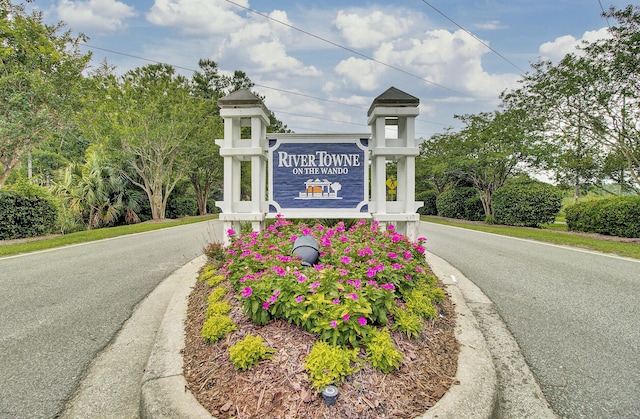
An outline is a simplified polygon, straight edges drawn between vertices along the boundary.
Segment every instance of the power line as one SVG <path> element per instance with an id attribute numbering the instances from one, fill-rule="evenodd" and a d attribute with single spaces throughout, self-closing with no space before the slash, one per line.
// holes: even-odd
<path id="1" fill-rule="evenodd" d="M 426 0 L 422 0 L 423 2 L 449 21 L 472 37 L 501 58 L 524 74 L 525 71 L 518 66 L 479 38 L 471 32 L 453 20 L 441 11 L 427 1 Z"/>
<path id="2" fill-rule="evenodd" d="M 467 95 L 445 86 L 400 68 L 376 59 L 360 52 L 337 43 L 299 28 L 285 22 L 276 19 L 270 16 L 239 4 L 231 0 L 224 0 L 240 8 L 275 22 L 304 34 L 361 57 L 400 72 L 404 74 L 428 83 L 461 96 L 468 97 Z"/>
<path id="3" fill-rule="evenodd" d="M 611 27 L 610 23 L 603 6 L 601 0 L 598 0 L 598 2 L 600 6 L 602 13 L 602 14 L 605 18 L 607 22 L 608 27 L 611 28 Z"/>
<path id="4" fill-rule="evenodd" d="M 368 108 L 356 105 L 346 103 L 335 100 L 327 99 L 311 95 L 275 87 L 252 82 L 254 86 L 276 91 L 287 94 L 329 103 L 353 108 L 366 111 Z M 157 64 L 162 64 L 169 65 L 175 68 L 193 72 L 197 72 L 198 70 L 182 66 L 179 66 L 139 56 L 92 45 L 85 43 L 80 43 L 85 47 L 110 53 L 124 56 L 149 62 Z M 304 115 L 288 113 L 292 115 L 318 119 L 324 119 L 331 122 L 347 123 L 343 121 L 335 120 Z M 448 124 L 444 124 L 437 122 L 416 118 L 416 121 L 437 125 L 445 126 L 449 126 Z M 277 111 L 286 114 L 289 112 L 281 111 Z"/>

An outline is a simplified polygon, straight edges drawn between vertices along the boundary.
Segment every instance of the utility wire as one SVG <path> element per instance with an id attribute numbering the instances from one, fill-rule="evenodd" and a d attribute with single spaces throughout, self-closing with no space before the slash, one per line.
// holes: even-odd
<path id="1" fill-rule="evenodd" d="M 302 97 L 315 100 L 363 110 L 369 110 L 367 108 L 334 100 L 322 98 L 315 96 L 298 92 L 291 91 L 284 89 L 252 82 L 254 86 L 283 93 Z M 157 64 L 162 64 L 169 65 L 175 68 L 193 72 L 200 71 L 190 68 L 171 64 L 131 54 L 121 52 L 88 44 L 89 43 L 81 43 L 81 45 L 91 49 L 97 50 L 141 60 Z M 416 121 L 443 126 L 450 126 L 450 125 L 422 119 L 416 117 Z M 300 116 L 308 118 L 323 119 L 318 117 L 295 114 L 291 113 L 291 115 Z M 350 123 L 337 120 L 324 119 L 328 121 L 340 123 Z M 287 112 L 281 111 L 277 112 L 287 114 Z"/>
<path id="2" fill-rule="evenodd" d="M 607 22 L 608 27 L 611 28 L 611 27 L 610 23 L 603 6 L 601 0 L 598 0 L 598 2 L 600 6 L 602 13 L 602 14 L 605 18 Z"/>
<path id="3" fill-rule="evenodd" d="M 449 21 L 472 37 L 494 53 L 520 71 L 520 72 L 525 73 L 525 71 L 518 66 L 479 38 L 471 32 L 453 20 L 441 11 L 427 1 L 423 0 L 421 1 L 423 2 Z"/>
<path id="4" fill-rule="evenodd" d="M 297 31 L 326 43 L 354 54 L 400 72 L 404 74 L 451 92 L 461 96 L 468 97 L 467 95 L 445 86 L 432 81 L 398 67 L 392 65 L 376 59 L 360 52 L 304 30 L 282 21 L 276 19 L 270 16 L 239 4 L 231 0 L 225 0 L 227 2 L 245 10 Z"/>

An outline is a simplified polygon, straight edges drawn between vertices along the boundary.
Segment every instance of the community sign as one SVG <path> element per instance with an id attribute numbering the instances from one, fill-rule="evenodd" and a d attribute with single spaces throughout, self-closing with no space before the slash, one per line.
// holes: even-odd
<path id="1" fill-rule="evenodd" d="M 299 215 L 307 211 L 310 218 L 335 216 L 346 213 L 368 213 L 368 134 L 269 134 L 269 213 L 295 213 Z"/>

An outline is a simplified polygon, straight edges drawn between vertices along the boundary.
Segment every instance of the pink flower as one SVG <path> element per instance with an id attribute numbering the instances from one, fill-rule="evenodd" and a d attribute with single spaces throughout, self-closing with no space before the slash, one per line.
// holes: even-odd
<path id="1" fill-rule="evenodd" d="M 275 303 L 280 293 L 280 290 L 275 290 L 272 296 L 269 298 L 268 302 L 272 304 Z"/>
<path id="2" fill-rule="evenodd" d="M 333 328 L 337 327 L 337 322 L 336 320 L 332 320 L 330 323 L 331 327 Z"/>
<path id="3" fill-rule="evenodd" d="M 398 254 L 394 252 L 391 252 L 387 253 L 387 256 L 392 259 L 394 259 L 398 258 Z"/>
<path id="4" fill-rule="evenodd" d="M 235 235 L 236 234 L 235 230 L 231 229 L 228 229 L 227 231 L 227 235 L 230 236 L 230 237 Z"/>
<path id="5" fill-rule="evenodd" d="M 380 263 L 374 268 L 379 272 L 380 272 L 384 270 L 384 265 L 381 263 Z"/>
<path id="6" fill-rule="evenodd" d="M 295 300 L 297 303 L 301 303 L 304 299 L 304 297 L 303 296 L 299 296 L 295 298 Z"/>
<path id="7" fill-rule="evenodd" d="M 347 313 L 343 315 L 342 318 L 345 322 L 349 321 L 350 317 L 350 315 L 351 314 Z"/>
<path id="8" fill-rule="evenodd" d="M 402 269 L 403 267 L 403 265 L 397 263 L 393 263 L 392 266 L 395 269 Z"/>
<path id="9" fill-rule="evenodd" d="M 262 307 L 264 310 L 268 310 L 270 307 L 270 303 L 268 302 L 264 302 L 262 306 Z"/>
<path id="10" fill-rule="evenodd" d="M 368 268 L 367 272 L 367 276 L 370 278 L 374 277 L 377 273 L 378 272 L 376 268 Z"/>
<path id="11" fill-rule="evenodd" d="M 332 304 L 340 304 L 340 299 L 333 299 L 332 302 Z"/>
<path id="12" fill-rule="evenodd" d="M 340 258 L 340 262 L 346 265 L 350 264 L 352 260 L 351 259 L 351 258 L 347 256 L 343 256 Z"/>
<path id="13" fill-rule="evenodd" d="M 391 291 L 394 291 L 395 289 L 394 285 L 391 283 L 386 283 L 381 286 L 381 288 Z"/>
<path id="14" fill-rule="evenodd" d="M 389 226 L 388 224 L 387 230 L 390 231 L 394 231 L 395 227 L 394 225 L 390 224 Z"/>
<path id="15" fill-rule="evenodd" d="M 359 317 L 358 319 L 358 323 L 363 326 L 367 324 L 367 319 L 363 317 Z"/>
<path id="16" fill-rule="evenodd" d="M 359 297 L 358 296 L 357 294 L 353 293 L 348 293 L 350 294 L 346 294 L 345 296 L 351 298 L 355 301 L 357 301 Z"/>
<path id="17" fill-rule="evenodd" d="M 248 287 L 245 287 L 241 292 L 242 296 L 245 298 L 247 298 L 251 296 L 252 294 L 252 288 Z"/>
<path id="18" fill-rule="evenodd" d="M 412 257 L 412 255 L 409 251 L 405 251 L 404 254 L 404 258 L 407 259 L 411 259 Z"/>
<path id="19" fill-rule="evenodd" d="M 292 235 L 290 239 L 290 242 L 295 242 L 295 240 L 299 237 L 296 235 Z"/>

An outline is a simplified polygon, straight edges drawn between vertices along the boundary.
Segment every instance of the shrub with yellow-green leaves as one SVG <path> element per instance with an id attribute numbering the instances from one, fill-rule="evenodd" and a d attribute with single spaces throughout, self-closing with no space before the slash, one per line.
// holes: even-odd
<path id="1" fill-rule="evenodd" d="M 215 287 L 207 297 L 207 301 L 209 304 L 220 301 L 221 299 L 225 297 L 229 290 L 223 287 Z"/>
<path id="2" fill-rule="evenodd" d="M 209 304 L 208 309 L 207 307 L 205 318 L 207 319 L 212 316 L 219 315 L 223 316 L 227 314 L 231 311 L 232 307 L 230 304 L 224 301 L 217 301 Z"/>
<path id="3" fill-rule="evenodd" d="M 394 317 L 394 322 L 391 329 L 395 331 L 397 330 L 406 334 L 410 338 L 417 338 L 424 328 L 424 322 L 422 318 L 412 312 L 397 307 L 392 310 Z"/>
<path id="4" fill-rule="evenodd" d="M 219 274 L 215 266 L 210 265 L 206 265 L 203 271 L 199 278 L 199 282 L 206 282 L 209 286 L 214 287 L 221 283 L 225 279 L 224 275 Z"/>
<path id="5" fill-rule="evenodd" d="M 380 330 L 374 329 L 369 341 L 366 345 L 367 351 L 367 358 L 375 369 L 387 373 L 394 369 L 397 369 L 402 359 L 402 354 L 395 346 L 392 340 L 388 328 L 384 328 Z"/>
<path id="6" fill-rule="evenodd" d="M 305 360 L 304 365 L 312 385 L 316 390 L 321 391 L 329 385 L 334 384 L 338 384 L 344 380 L 347 376 L 359 370 L 358 353 L 358 349 L 348 349 L 338 346 L 331 345 L 324 341 L 317 341 L 313 346 L 311 351 Z"/>
<path id="7" fill-rule="evenodd" d="M 231 332 L 237 330 L 237 325 L 227 316 L 216 314 L 207 318 L 204 323 L 201 332 L 202 337 L 209 343 L 214 343 Z"/>
<path id="8" fill-rule="evenodd" d="M 238 342 L 229 348 L 230 359 L 235 368 L 241 370 L 247 370 L 260 362 L 260 360 L 269 359 L 273 359 L 274 348 L 266 347 L 262 337 L 249 334 L 242 340 Z"/>

